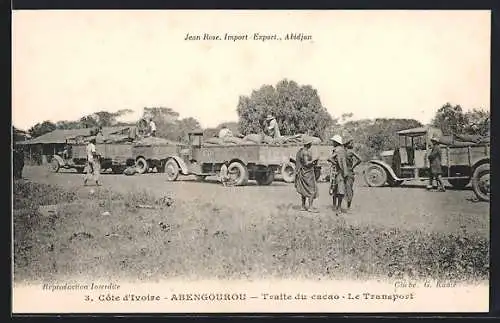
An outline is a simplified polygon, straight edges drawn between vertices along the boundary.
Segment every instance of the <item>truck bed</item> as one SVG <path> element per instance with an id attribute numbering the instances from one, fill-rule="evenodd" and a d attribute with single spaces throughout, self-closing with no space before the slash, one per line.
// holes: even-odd
<path id="1" fill-rule="evenodd" d="M 291 158 L 295 159 L 296 154 L 303 145 L 299 144 L 276 145 L 248 144 L 243 145 L 218 145 L 202 146 L 199 150 L 196 159 L 202 163 L 221 163 L 225 161 L 229 161 L 234 159 L 238 159 L 242 161 L 246 164 L 250 163 L 268 165 L 279 165 Z M 317 157 L 321 160 L 326 160 L 330 155 L 333 148 L 328 145 L 312 145 L 313 155 Z"/>

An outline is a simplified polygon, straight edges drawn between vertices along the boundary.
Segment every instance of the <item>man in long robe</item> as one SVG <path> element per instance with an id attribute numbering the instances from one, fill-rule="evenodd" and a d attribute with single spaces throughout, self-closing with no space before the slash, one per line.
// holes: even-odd
<path id="1" fill-rule="evenodd" d="M 343 211 L 341 207 L 344 195 L 346 194 L 346 179 L 348 171 L 346 157 L 347 159 L 346 152 L 343 146 L 342 139 L 339 135 L 336 135 L 331 138 L 334 148 L 332 156 L 328 160 L 332 165 L 331 169 L 330 182 L 330 189 L 329 191 L 332 197 L 333 206 L 337 215 Z"/>
<path id="2" fill-rule="evenodd" d="M 445 191 L 444 185 L 441 179 L 442 172 L 441 159 L 441 150 L 438 138 L 435 137 L 431 138 L 432 148 L 427 158 L 428 158 L 430 166 L 430 172 L 429 183 L 426 189 L 433 189 L 433 180 L 435 179 L 437 183 L 439 191 Z"/>
<path id="3" fill-rule="evenodd" d="M 346 188 L 346 192 L 345 196 L 347 201 L 347 207 L 350 208 L 352 203 L 354 192 L 354 186 L 355 176 L 354 169 L 360 164 L 362 160 L 360 156 L 354 151 L 353 143 L 353 139 L 349 137 L 345 142 L 344 146 L 346 150 L 346 157 L 347 175 L 345 179 Z"/>
<path id="4" fill-rule="evenodd" d="M 317 163 L 318 159 L 313 159 L 311 149 L 312 145 L 312 141 L 305 142 L 303 147 L 296 153 L 296 166 L 295 187 L 297 191 L 301 196 L 302 206 L 302 210 L 308 211 L 316 213 L 318 211 L 312 208 L 314 199 L 318 198 L 318 188 L 315 176 L 315 166 Z"/>

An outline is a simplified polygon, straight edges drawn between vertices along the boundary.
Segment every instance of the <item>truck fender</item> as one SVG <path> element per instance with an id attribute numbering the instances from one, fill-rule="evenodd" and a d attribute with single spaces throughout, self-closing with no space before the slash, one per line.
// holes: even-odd
<path id="1" fill-rule="evenodd" d="M 53 159 L 56 159 L 61 167 L 66 165 L 66 164 L 62 157 L 58 155 L 53 155 Z"/>
<path id="2" fill-rule="evenodd" d="M 472 167 L 472 172 L 478 167 L 483 164 L 488 164 L 490 163 L 490 159 L 487 157 L 481 159 L 477 161 L 476 161 Z"/>
<path id="3" fill-rule="evenodd" d="M 367 162 L 370 163 L 376 164 L 380 166 L 385 169 L 388 175 L 394 180 L 401 180 L 401 179 L 397 177 L 392 168 L 392 167 L 385 162 L 380 160 L 371 160 Z"/>
<path id="4" fill-rule="evenodd" d="M 188 175 L 189 173 L 187 165 L 185 163 L 180 157 L 176 156 L 172 156 L 167 159 L 174 159 L 177 163 L 181 171 L 181 174 L 184 175 Z"/>

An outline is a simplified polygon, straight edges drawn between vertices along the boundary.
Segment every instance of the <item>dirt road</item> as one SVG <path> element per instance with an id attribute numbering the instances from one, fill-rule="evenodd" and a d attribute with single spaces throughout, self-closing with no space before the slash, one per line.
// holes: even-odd
<path id="1" fill-rule="evenodd" d="M 426 192 L 424 182 L 411 183 L 395 188 L 388 187 L 376 188 L 366 187 L 361 176 L 357 177 L 353 209 L 343 216 L 347 224 L 420 230 L 431 232 L 450 232 L 465 231 L 489 238 L 489 203 L 475 201 L 473 192 L 469 189 L 461 190 L 450 189 L 445 192 Z M 59 185 L 83 194 L 93 189 L 109 189 L 123 193 L 133 190 L 138 191 L 146 190 L 160 196 L 168 193 L 177 200 L 200 202 L 210 202 L 222 207 L 229 208 L 243 216 L 264 217 L 282 208 L 296 209 L 301 204 L 293 185 L 277 181 L 268 186 L 258 186 L 251 182 L 249 186 L 224 188 L 214 180 L 208 179 L 203 183 L 189 177 L 181 177 L 177 182 L 167 182 L 161 174 L 149 174 L 133 176 L 102 174 L 103 187 L 97 188 L 92 186 L 84 187 L 82 183 L 82 175 L 70 172 L 51 173 L 45 167 L 31 166 L 24 169 L 24 177 L 33 181 Z M 320 214 L 310 214 L 296 211 L 305 217 L 335 217 L 332 208 L 327 183 L 320 183 L 320 198 L 315 202 L 315 206 L 320 210 Z"/>

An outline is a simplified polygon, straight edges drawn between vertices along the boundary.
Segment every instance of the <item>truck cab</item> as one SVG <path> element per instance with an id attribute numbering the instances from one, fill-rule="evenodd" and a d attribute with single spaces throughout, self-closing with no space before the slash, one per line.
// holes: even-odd
<path id="1" fill-rule="evenodd" d="M 385 151 L 381 153 L 379 158 L 370 161 L 365 172 L 365 180 L 368 186 L 375 187 L 382 186 L 387 183 L 391 186 L 397 186 L 407 180 L 427 180 L 430 175 L 428 153 L 432 147 L 431 138 L 435 137 L 439 138 L 441 153 L 441 162 L 443 178 L 447 180 L 454 188 L 465 188 L 472 180 L 472 187 L 478 198 L 482 200 L 489 200 L 489 185 L 490 161 L 489 142 L 467 142 L 454 135 L 444 137 L 441 130 L 433 127 L 418 127 L 397 132 L 399 144 L 394 150 Z"/>

